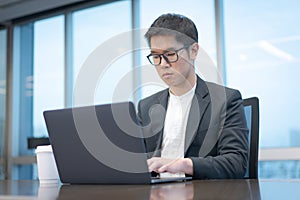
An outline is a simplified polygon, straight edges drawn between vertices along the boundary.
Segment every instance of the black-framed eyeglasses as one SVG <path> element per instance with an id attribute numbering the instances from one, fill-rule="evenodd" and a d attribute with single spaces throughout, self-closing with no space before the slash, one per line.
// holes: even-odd
<path id="1" fill-rule="evenodd" d="M 147 57 L 149 61 L 152 65 L 157 66 L 161 64 L 162 57 L 164 58 L 167 63 L 173 63 L 177 61 L 178 61 L 178 52 L 189 47 L 191 45 L 186 45 L 181 48 L 176 50 L 169 50 L 163 53 L 164 54 L 152 53 L 147 56 Z"/>

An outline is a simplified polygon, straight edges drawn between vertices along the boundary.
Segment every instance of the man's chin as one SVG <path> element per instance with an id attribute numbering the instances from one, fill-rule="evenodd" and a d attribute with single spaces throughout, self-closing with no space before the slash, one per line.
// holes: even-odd
<path id="1" fill-rule="evenodd" d="M 163 79 L 163 80 L 165 83 L 166 84 L 170 87 L 175 86 L 176 86 L 176 81 L 172 79 Z"/>

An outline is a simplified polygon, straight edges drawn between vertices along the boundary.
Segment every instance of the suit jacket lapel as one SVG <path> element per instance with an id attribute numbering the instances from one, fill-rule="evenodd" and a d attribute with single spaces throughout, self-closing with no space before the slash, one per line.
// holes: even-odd
<path id="1" fill-rule="evenodd" d="M 208 90 L 206 85 L 204 81 L 197 76 L 197 84 L 194 97 L 193 97 L 189 114 L 188 119 L 186 130 L 185 138 L 184 155 L 187 151 L 187 150 L 191 144 L 196 134 L 201 120 L 203 116 L 206 109 L 210 102 L 210 101 L 204 98 L 208 95 Z"/>

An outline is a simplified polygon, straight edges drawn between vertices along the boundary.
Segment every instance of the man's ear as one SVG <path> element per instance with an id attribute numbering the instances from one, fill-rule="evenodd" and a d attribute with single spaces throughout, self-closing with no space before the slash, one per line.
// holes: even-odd
<path id="1" fill-rule="evenodd" d="M 197 56 L 199 49 L 199 44 L 198 43 L 194 43 L 190 46 L 189 50 L 190 48 L 190 59 L 195 60 Z"/>

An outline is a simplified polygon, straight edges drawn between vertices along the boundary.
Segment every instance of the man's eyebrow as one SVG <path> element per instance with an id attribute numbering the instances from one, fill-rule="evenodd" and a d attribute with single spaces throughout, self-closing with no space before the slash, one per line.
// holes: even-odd
<path id="1" fill-rule="evenodd" d="M 174 51 L 176 49 L 173 47 L 169 47 L 171 48 L 167 48 L 166 50 L 163 50 L 163 53 L 170 51 Z M 154 50 L 151 50 L 151 53 L 161 54 L 160 53 Z"/>
<path id="2" fill-rule="evenodd" d="M 158 54 L 159 54 L 157 51 L 153 50 L 151 50 L 151 53 Z"/>

